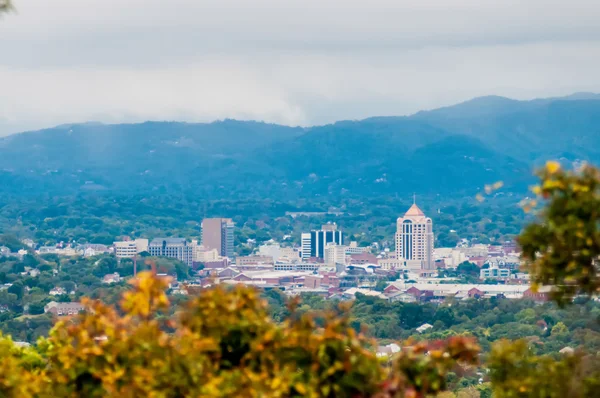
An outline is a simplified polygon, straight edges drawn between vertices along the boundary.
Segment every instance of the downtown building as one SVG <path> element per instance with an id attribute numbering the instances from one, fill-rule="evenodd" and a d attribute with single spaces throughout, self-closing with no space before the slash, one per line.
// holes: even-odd
<path id="1" fill-rule="evenodd" d="M 148 239 L 134 239 L 136 240 L 121 241 L 113 242 L 114 250 L 116 258 L 120 259 L 123 258 L 134 258 L 138 254 L 142 252 L 148 251 L 149 242 Z"/>
<path id="2" fill-rule="evenodd" d="M 418 270 L 431 271 L 435 270 L 435 263 L 433 253 L 433 249 L 434 237 L 432 227 L 432 220 L 426 216 L 420 208 L 414 203 L 405 214 L 404 216 L 397 219 L 397 230 L 395 238 L 396 248 L 396 260 L 399 266 L 417 271 Z"/>
<path id="3" fill-rule="evenodd" d="M 204 248 L 209 250 L 216 249 L 219 255 L 223 257 L 233 258 L 234 254 L 234 224 L 231 218 L 205 218 L 202 222 L 202 241 L 201 243 Z"/>
<path id="4" fill-rule="evenodd" d="M 342 231 L 337 229 L 337 225 L 334 223 L 329 223 L 322 226 L 321 230 L 314 230 L 309 233 L 302 233 L 301 238 L 301 256 L 303 260 L 310 258 L 324 258 L 325 254 L 325 249 L 328 244 L 343 245 L 343 235 Z"/>
<path id="5" fill-rule="evenodd" d="M 186 263 L 188 266 L 192 267 L 193 263 L 195 245 L 188 243 L 186 239 L 182 238 L 156 238 L 152 240 L 148 246 L 148 251 L 151 256 L 158 256 L 174 258 Z"/>

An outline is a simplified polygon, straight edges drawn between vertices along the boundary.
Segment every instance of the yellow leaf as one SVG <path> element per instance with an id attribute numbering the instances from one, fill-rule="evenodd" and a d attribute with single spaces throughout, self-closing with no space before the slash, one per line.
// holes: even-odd
<path id="1" fill-rule="evenodd" d="M 536 185 L 531 187 L 531 191 L 536 195 L 540 195 L 542 191 L 540 186 L 538 185 Z"/>
<path id="2" fill-rule="evenodd" d="M 546 164 L 546 169 L 549 174 L 554 174 L 560 170 L 560 165 L 558 162 L 554 161 L 548 161 Z"/>
<path id="3" fill-rule="evenodd" d="M 305 395 L 307 391 L 305 385 L 301 383 L 296 383 L 294 386 L 294 387 L 299 394 L 304 395 Z"/>

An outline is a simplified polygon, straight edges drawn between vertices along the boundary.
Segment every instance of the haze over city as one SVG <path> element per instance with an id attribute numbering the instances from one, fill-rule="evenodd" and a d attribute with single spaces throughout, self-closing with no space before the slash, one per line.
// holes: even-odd
<path id="1" fill-rule="evenodd" d="M 66 123 L 92 121 L 115 123 L 151 120 L 206 121 L 227 118 L 260 120 L 290 125 L 313 125 L 377 115 L 403 115 L 492 94 L 521 99 L 567 95 L 577 91 L 600 91 L 597 69 L 600 62 L 600 4 L 591 0 L 574 0 L 564 7 L 565 1 L 393 1 L 274 1 L 112 0 L 55 0 L 49 8 L 47 0 L 29 0 L 16 3 L 16 13 L 4 15 L 0 23 L 0 79 L 3 85 L 0 100 L 0 135 Z"/>

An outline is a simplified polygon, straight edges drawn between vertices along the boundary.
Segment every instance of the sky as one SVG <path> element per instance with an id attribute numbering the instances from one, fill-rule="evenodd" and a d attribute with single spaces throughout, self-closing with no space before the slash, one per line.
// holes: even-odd
<path id="1" fill-rule="evenodd" d="M 304 126 L 383 115 L 405 115 L 492 94 L 522 99 L 565 95 L 580 91 L 600 92 L 600 3 L 596 0 L 368 0 L 12 0 L 17 11 L 0 17 L 0 135 L 63 124 L 90 121 L 112 123 L 169 120 L 201 122 L 230 118 Z"/>

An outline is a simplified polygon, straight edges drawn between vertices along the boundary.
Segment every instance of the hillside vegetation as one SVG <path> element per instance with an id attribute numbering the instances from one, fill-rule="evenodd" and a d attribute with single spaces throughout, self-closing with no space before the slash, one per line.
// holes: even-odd
<path id="1" fill-rule="evenodd" d="M 486 184 L 499 180 L 504 181 L 506 190 L 521 191 L 532 181 L 526 177 L 532 166 L 549 157 L 566 161 L 600 161 L 600 101 L 595 95 L 577 95 L 572 97 L 527 101 L 517 101 L 499 97 L 483 97 L 450 107 L 424 112 L 408 117 L 380 117 L 308 128 L 299 128 L 260 123 L 228 120 L 205 124 L 166 122 L 148 122 L 140 124 L 105 125 L 97 123 L 66 125 L 44 130 L 13 135 L 0 139 L 0 192 L 22 195 L 38 195 L 44 193 L 118 192 L 126 194 L 143 192 L 188 193 L 209 198 L 221 197 L 225 194 L 234 197 L 267 195 L 274 200 L 302 196 L 326 195 L 333 197 L 373 194 L 404 195 L 414 192 L 449 195 L 474 194 Z"/>

